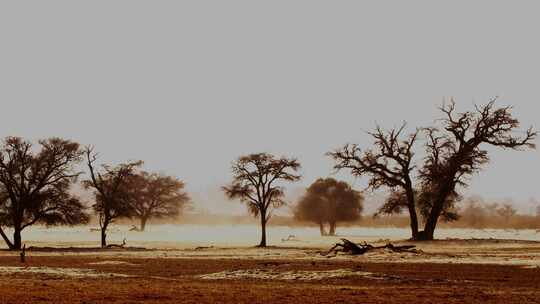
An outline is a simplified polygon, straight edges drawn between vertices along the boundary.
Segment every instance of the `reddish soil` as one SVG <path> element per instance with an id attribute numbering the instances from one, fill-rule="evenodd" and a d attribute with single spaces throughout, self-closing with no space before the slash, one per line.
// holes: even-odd
<path id="1" fill-rule="evenodd" d="M 317 261 L 299 260 L 200 259 L 120 258 L 93 256 L 39 256 L 29 257 L 29 267 L 45 266 L 52 267 L 93 269 L 109 273 L 127 274 L 132 277 L 122 278 L 117 277 L 87 278 L 57 277 L 43 274 L 0 274 L 0 303 L 141 303 L 278 303 L 499 303 L 540 303 L 540 268 L 529 269 L 512 266 L 490 265 L 395 263 L 364 263 L 356 261 L 331 260 Z M 282 271 L 297 270 L 312 270 L 353 269 L 370 272 L 383 276 L 382 280 L 355 276 L 336 279 L 327 279 L 315 281 L 245 279 L 241 280 L 201 280 L 195 275 L 241 269 L 270 269 Z M 16 256 L 0 256 L 0 266 L 21 266 Z M 136 264 L 98 265 L 90 263 L 112 260 Z"/>

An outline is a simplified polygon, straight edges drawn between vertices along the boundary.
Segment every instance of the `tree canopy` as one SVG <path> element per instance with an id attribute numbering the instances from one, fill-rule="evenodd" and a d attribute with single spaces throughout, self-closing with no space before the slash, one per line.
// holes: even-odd
<path id="1" fill-rule="evenodd" d="M 336 222 L 349 222 L 358 220 L 361 216 L 364 198 L 360 192 L 353 189 L 348 183 L 331 178 L 319 178 L 306 189 L 306 193 L 302 196 L 294 210 L 294 215 L 295 219 L 305 221 L 310 221 L 320 225 L 321 235 L 326 235 L 324 224 L 328 222 L 330 235 L 335 235 Z"/>
<path id="2" fill-rule="evenodd" d="M 185 184 L 177 178 L 160 174 L 142 171 L 133 176 L 131 190 L 133 193 L 133 207 L 135 215 L 139 218 L 141 223 L 139 230 L 144 232 L 147 221 L 151 218 L 176 217 L 181 213 L 183 209 L 190 201 L 189 195 L 184 190 Z"/>

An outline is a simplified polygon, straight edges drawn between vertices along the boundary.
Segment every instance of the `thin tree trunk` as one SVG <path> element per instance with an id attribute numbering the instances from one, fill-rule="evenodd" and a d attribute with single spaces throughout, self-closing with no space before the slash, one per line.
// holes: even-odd
<path id="1" fill-rule="evenodd" d="M 407 204 L 410 220 L 410 225 L 412 237 L 413 240 L 417 240 L 419 236 L 418 227 L 418 219 L 416 211 L 414 192 L 412 189 L 412 184 L 410 181 L 406 181 L 407 185 L 406 194 L 408 203 Z"/>
<path id="2" fill-rule="evenodd" d="M 335 223 L 334 221 L 329 223 L 330 228 L 329 229 L 329 235 L 331 236 L 335 236 L 336 225 L 336 221 Z"/>
<path id="3" fill-rule="evenodd" d="M 21 229 L 16 227 L 14 228 L 13 239 L 13 248 L 10 248 L 14 250 L 19 250 L 22 248 Z"/>
<path id="4" fill-rule="evenodd" d="M 145 229 L 147 221 L 148 218 L 146 216 L 142 216 L 140 220 L 140 229 L 138 230 L 142 231 L 140 232 L 145 231 Z"/>
<path id="5" fill-rule="evenodd" d="M 266 216 L 266 212 L 261 212 L 260 217 L 261 215 L 261 240 L 259 245 L 257 246 L 260 247 L 265 247 L 267 246 L 266 237 L 266 221 L 267 223 Z"/>
<path id="6" fill-rule="evenodd" d="M 326 234 L 325 227 L 324 229 L 324 224 L 321 220 L 321 222 L 319 222 L 320 232 L 321 236 L 325 236 Z"/>
<path id="7" fill-rule="evenodd" d="M 107 227 L 109 225 L 103 225 L 105 226 L 101 227 L 101 247 L 104 248 L 107 246 L 106 237 L 107 237 L 106 233 Z"/>
<path id="8" fill-rule="evenodd" d="M 410 217 L 410 221 L 411 235 L 412 240 L 418 240 L 419 236 L 419 230 L 418 219 L 415 208 L 410 206 L 408 206 L 409 213 Z"/>

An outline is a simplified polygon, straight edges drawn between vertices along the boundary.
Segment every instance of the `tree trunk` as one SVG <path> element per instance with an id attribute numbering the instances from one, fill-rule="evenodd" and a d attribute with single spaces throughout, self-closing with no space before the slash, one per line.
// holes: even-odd
<path id="1" fill-rule="evenodd" d="M 257 246 L 260 247 L 265 247 L 267 246 L 266 239 L 266 223 L 267 221 L 266 216 L 266 212 L 261 212 L 260 217 L 261 215 L 261 240 L 259 245 Z"/>
<path id="2" fill-rule="evenodd" d="M 145 216 L 144 216 L 140 218 L 140 229 L 138 230 L 142 231 L 140 232 L 145 231 L 145 228 L 147 221 L 148 218 Z"/>
<path id="3" fill-rule="evenodd" d="M 412 189 L 412 183 L 409 181 L 407 181 L 407 187 L 406 191 L 407 199 L 408 202 L 407 205 L 409 213 L 410 221 L 410 225 L 412 237 L 413 241 L 418 239 L 418 219 L 416 211 L 414 192 Z"/>
<path id="4" fill-rule="evenodd" d="M 104 248 L 107 246 L 106 237 L 107 235 L 106 234 L 107 226 L 103 226 L 101 229 L 101 247 Z"/>
<path id="5" fill-rule="evenodd" d="M 419 240 L 433 240 L 434 238 L 434 234 L 440 213 L 440 211 L 434 210 L 432 210 L 432 211 L 429 216 L 424 227 L 424 230 L 419 237 Z M 433 209 L 438 209 L 434 205 Z"/>
<path id="6" fill-rule="evenodd" d="M 19 250 L 22 248 L 21 229 L 19 228 L 14 228 L 13 239 L 13 248 L 9 248 L 15 250 Z"/>
<path id="7" fill-rule="evenodd" d="M 411 236 L 412 240 L 418 240 L 419 236 L 418 225 L 418 220 L 415 208 L 413 207 L 411 208 L 410 206 L 408 207 L 409 211 L 410 218 Z"/>
<path id="8" fill-rule="evenodd" d="M 329 225 L 329 235 L 331 236 L 335 236 L 336 224 L 336 222 L 330 222 Z"/>
<path id="9" fill-rule="evenodd" d="M 323 222 L 319 222 L 320 232 L 321 236 L 325 236 L 326 234 L 325 227 L 324 229 L 324 224 Z"/>
<path id="10" fill-rule="evenodd" d="M 427 219 L 424 227 L 424 231 L 419 235 L 418 240 L 434 240 L 434 233 L 439 218 L 444 206 L 444 204 L 448 196 L 454 189 L 448 188 L 442 190 L 435 201 Z"/>

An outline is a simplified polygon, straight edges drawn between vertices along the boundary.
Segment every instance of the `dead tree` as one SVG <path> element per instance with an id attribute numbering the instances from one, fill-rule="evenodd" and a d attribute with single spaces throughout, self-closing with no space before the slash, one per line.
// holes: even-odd
<path id="1" fill-rule="evenodd" d="M 222 188 L 226 195 L 231 199 L 239 199 L 247 204 L 249 211 L 254 215 L 260 217 L 261 231 L 261 239 L 259 247 L 266 247 L 266 225 L 271 215 L 272 209 L 280 207 L 284 204 L 283 195 L 284 197 L 283 188 L 275 184 L 279 181 L 286 181 L 291 182 L 298 181 L 302 176 L 295 174 L 300 168 L 300 164 L 296 159 L 283 157 L 277 158 L 270 154 L 266 153 L 258 153 L 241 157 L 233 163 L 232 167 L 233 179 L 232 183 Z"/>
<path id="2" fill-rule="evenodd" d="M 403 193 L 401 200 L 390 200 L 381 208 L 381 212 L 386 212 L 391 213 L 401 211 L 401 208 L 406 208 L 409 213 L 412 239 L 417 239 L 418 233 L 418 217 L 416 211 L 415 193 L 412 176 L 415 165 L 413 162 L 414 154 L 413 148 L 415 144 L 419 132 L 418 130 L 406 136 L 402 135 L 406 126 L 404 123 L 399 129 L 392 129 L 386 132 L 379 127 L 377 127 L 374 132 L 369 133 L 374 140 L 374 144 L 375 148 L 362 151 L 356 144 L 348 144 L 341 148 L 327 154 L 335 160 L 335 170 L 350 170 L 353 176 L 362 177 L 367 174 L 370 177 L 368 187 L 373 190 L 386 187 L 395 192 Z"/>
<path id="3" fill-rule="evenodd" d="M 526 130 L 522 136 L 515 136 L 516 131 L 519 127 L 519 121 L 511 115 L 511 106 L 496 107 L 494 99 L 483 106 L 476 106 L 474 111 L 456 113 L 454 100 L 442 106 L 441 110 L 444 115 L 442 122 L 442 130 L 431 128 L 427 129 L 428 139 L 427 147 L 428 153 L 424 165 L 420 171 L 422 194 L 428 195 L 429 199 L 421 200 L 428 206 L 421 206 L 425 211 L 425 228 L 418 238 L 432 241 L 437 222 L 453 197 L 457 195 L 457 187 L 467 186 L 466 179 L 479 170 L 489 161 L 488 152 L 484 147 L 492 146 L 515 150 L 523 148 L 535 148 L 534 141 L 538 133 L 531 128 Z"/>
<path id="4" fill-rule="evenodd" d="M 418 134 L 418 130 L 403 140 L 399 138 L 403 128 L 382 132 L 379 127 L 371 134 L 375 140 L 375 149 L 362 152 L 356 145 L 347 145 L 343 148 L 329 154 L 334 158 L 337 170 L 348 169 L 356 176 L 370 175 L 369 188 L 376 189 L 384 186 L 391 189 L 391 194 L 385 205 L 378 211 L 382 213 L 400 212 L 402 208 L 408 208 L 413 240 L 432 240 L 437 223 L 441 217 L 447 220 L 453 220 L 458 217 L 453 204 L 460 198 L 457 188 L 466 186 L 466 179 L 481 169 L 482 165 L 488 162 L 488 153 L 483 146 L 493 146 L 516 150 L 535 147 L 534 141 L 538 133 L 530 128 L 521 136 L 514 135 L 519 128 L 519 121 L 512 116 L 510 107 L 495 107 L 495 99 L 483 106 L 476 106 L 474 111 L 456 113 L 454 101 L 440 107 L 444 115 L 441 128 L 425 128 L 427 156 L 418 170 L 419 182 L 415 188 L 411 176 L 416 167 L 412 160 L 414 154 L 412 149 Z M 420 210 L 424 223 L 424 230 L 419 232 L 417 210 Z"/>

